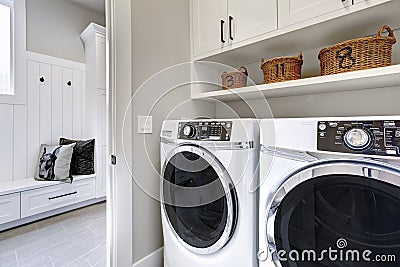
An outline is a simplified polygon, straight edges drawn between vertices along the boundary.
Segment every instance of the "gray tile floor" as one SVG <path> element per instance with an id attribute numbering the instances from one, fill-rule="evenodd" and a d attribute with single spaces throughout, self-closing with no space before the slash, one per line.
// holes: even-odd
<path id="1" fill-rule="evenodd" d="M 60 267 L 64 266 L 79 267 L 106 267 L 106 212 L 105 203 L 101 203 L 63 214 L 7 231 L 0 233 L 0 267 Z"/>

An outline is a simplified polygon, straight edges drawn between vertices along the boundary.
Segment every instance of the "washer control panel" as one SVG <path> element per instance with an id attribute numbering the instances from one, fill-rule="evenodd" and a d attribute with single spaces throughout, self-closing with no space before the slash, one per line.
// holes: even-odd
<path id="1" fill-rule="evenodd" d="M 352 153 L 383 156 L 400 157 L 400 121 L 394 120 L 383 120 L 379 121 L 319 121 L 317 129 L 317 146 L 318 150 L 324 151 L 348 153 Z"/>
<path id="2" fill-rule="evenodd" d="M 180 122 L 178 130 L 178 139 L 192 140 L 207 141 L 230 141 L 232 128 L 232 121 L 191 121 L 189 122 Z"/>

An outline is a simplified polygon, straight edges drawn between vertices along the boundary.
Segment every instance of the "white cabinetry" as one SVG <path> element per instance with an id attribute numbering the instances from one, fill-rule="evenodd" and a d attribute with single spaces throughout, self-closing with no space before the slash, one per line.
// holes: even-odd
<path id="1" fill-rule="evenodd" d="M 193 52 L 195 56 L 211 51 L 220 50 L 227 44 L 227 37 L 225 29 L 227 16 L 227 0 L 192 0 L 192 26 L 193 48 Z"/>
<path id="2" fill-rule="evenodd" d="M 82 32 L 81 37 L 85 44 L 86 66 L 86 88 L 85 92 L 86 106 L 86 123 L 84 131 L 84 135 L 88 138 L 96 138 L 96 163 L 95 167 L 96 173 L 96 197 L 98 198 L 106 196 L 106 183 L 107 175 L 106 171 L 107 149 L 107 115 L 106 98 L 107 94 L 106 87 L 106 49 L 105 28 L 96 24 L 92 23 Z"/>
<path id="3" fill-rule="evenodd" d="M 278 3 L 278 27 L 282 28 L 305 21 L 314 19 L 317 17 L 339 10 L 349 11 L 353 11 L 361 8 L 362 9 L 366 7 L 390 1 L 391 0 L 333 0 L 279 0 Z M 356 4 L 362 4 L 359 6 Z"/>
<path id="4" fill-rule="evenodd" d="M 95 177 L 83 180 L 75 181 L 71 184 L 63 183 L 55 185 L 21 192 L 21 218 L 27 217 L 59 208 L 81 202 L 94 198 L 95 194 Z"/>
<path id="5" fill-rule="evenodd" d="M 20 193 L 16 193 L 12 194 L 4 195 L 0 196 L 0 224 L 1 224 L 20 219 Z"/>
<path id="6" fill-rule="evenodd" d="M 280 0 L 278 4 L 278 21 L 279 28 L 281 28 L 304 21 L 313 18 L 329 13 L 336 10 L 342 9 L 352 4 L 352 0 L 346 0 L 344 1 L 338 0 Z"/>
<path id="7" fill-rule="evenodd" d="M 103 34 L 99 34 L 97 35 L 96 36 L 96 45 L 95 43 L 96 49 L 96 88 L 105 90 L 106 88 L 106 44 L 105 35 Z"/>
<path id="8" fill-rule="evenodd" d="M 395 11 L 400 9 L 400 2 L 393 0 L 267 0 L 191 0 L 192 6 L 191 10 L 192 56 L 192 61 L 213 61 L 236 67 L 251 62 L 259 61 L 262 56 L 272 58 L 327 46 L 349 39 L 371 35 L 384 24 L 390 25 L 393 29 L 398 27 L 398 15 Z"/>
<path id="9" fill-rule="evenodd" d="M 228 5 L 228 27 L 228 31 L 230 34 L 230 40 L 234 42 L 240 42 L 277 29 L 277 1 L 273 0 L 229 0 Z"/>
<path id="10" fill-rule="evenodd" d="M 236 42 L 240 42 L 276 29 L 277 27 L 277 13 L 275 0 L 250 0 L 246 1 L 240 0 L 192 0 L 192 29 L 193 55 L 198 56 L 211 51 L 222 51 L 231 45 Z"/>

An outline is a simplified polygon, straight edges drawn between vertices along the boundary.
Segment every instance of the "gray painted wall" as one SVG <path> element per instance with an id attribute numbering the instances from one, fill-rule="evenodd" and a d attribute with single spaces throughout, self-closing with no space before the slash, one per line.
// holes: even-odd
<path id="1" fill-rule="evenodd" d="M 84 50 L 84 46 L 80 38 L 80 34 L 90 22 L 94 22 L 103 26 L 105 25 L 105 15 L 89 9 L 85 8 L 70 1 L 60 0 L 26 0 L 27 24 L 27 50 L 34 52 L 80 62 L 85 62 Z"/>
<path id="2" fill-rule="evenodd" d="M 172 82 L 176 79 L 168 74 L 165 78 L 157 79 L 153 78 L 148 85 L 138 90 L 141 84 L 154 74 L 165 68 L 181 63 L 189 61 L 190 57 L 189 28 L 189 0 L 132 0 L 132 28 L 133 88 L 135 96 L 133 103 L 133 166 L 135 181 L 133 191 L 133 261 L 136 262 L 157 249 L 163 245 L 160 211 L 160 204 L 157 198 L 159 194 L 160 148 L 159 137 L 162 121 L 166 119 L 176 119 L 201 116 L 210 117 L 215 115 L 215 104 L 190 101 L 190 87 L 182 86 L 166 93 L 171 87 L 165 84 L 165 81 Z M 153 115 L 153 134 L 143 135 L 137 133 L 137 115 Z M 178 74 L 178 79 L 190 74 L 186 69 Z"/>

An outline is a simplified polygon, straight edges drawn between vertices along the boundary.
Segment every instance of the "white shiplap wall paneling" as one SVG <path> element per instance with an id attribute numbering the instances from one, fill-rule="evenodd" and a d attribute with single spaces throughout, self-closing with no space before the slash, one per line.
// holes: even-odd
<path id="1" fill-rule="evenodd" d="M 63 87 L 63 109 L 62 107 L 63 113 L 63 137 L 69 138 L 73 138 L 73 69 L 63 68 L 63 81 L 62 79 Z M 68 85 L 70 81 L 71 85 Z"/>
<path id="2" fill-rule="evenodd" d="M 15 124 L 14 135 L 19 140 L 23 138 L 25 131 L 25 141 L 14 142 L 14 147 L 11 151 L 15 150 L 14 163 L 15 172 L 14 179 L 21 179 L 29 177 L 33 177 L 36 171 L 40 145 L 43 144 L 49 144 L 54 145 L 58 144 L 60 136 L 61 137 L 82 139 L 83 110 L 84 78 L 84 72 L 82 67 L 75 69 L 68 66 L 72 63 L 65 60 L 65 67 L 58 65 L 52 65 L 51 62 L 63 63 L 63 60 L 47 62 L 40 62 L 36 57 L 40 57 L 36 54 L 34 60 L 27 60 L 27 73 L 28 102 L 27 106 L 16 107 L 14 121 L 19 120 Z M 22 162 L 25 162 L 25 168 L 16 166 Z M 21 155 L 25 155 L 25 160 L 20 159 Z M 22 148 L 25 144 L 25 150 Z"/>
<path id="3" fill-rule="evenodd" d="M 40 80 L 43 77 L 45 81 L 39 80 L 39 125 L 40 140 L 40 144 L 51 144 L 52 140 L 52 70 L 51 65 L 43 63 L 39 63 L 39 74 Z"/>
<path id="4" fill-rule="evenodd" d="M 0 182 L 5 182 L 12 181 L 13 177 L 13 105 L 1 104 L 0 107 L 0 123 L 1 127 L 0 136 L 0 151 L 3 153 L 0 153 Z"/>
<path id="5" fill-rule="evenodd" d="M 54 145 L 58 144 L 60 137 L 74 138 L 81 139 L 83 130 L 85 109 L 85 64 L 33 53 L 27 53 L 26 67 L 27 71 L 27 105 L 0 104 L 0 121 L 2 128 L 0 136 L 0 148 L 2 152 L 0 156 L 0 183 L 33 177 L 36 172 L 40 146 L 44 143 Z M 69 80 L 72 85 L 67 85 Z"/>
<path id="6" fill-rule="evenodd" d="M 33 177 L 35 173 L 36 169 L 38 155 L 40 148 L 40 130 L 39 126 L 40 95 L 39 89 L 40 79 L 39 64 L 40 63 L 28 60 L 27 63 L 27 85 L 28 121 L 27 150 L 27 173 L 28 177 Z"/>
<path id="7" fill-rule="evenodd" d="M 72 82 L 73 82 L 72 86 L 73 92 L 73 109 L 72 113 L 73 125 L 73 133 L 72 138 L 76 139 L 80 139 L 82 136 L 82 82 L 82 72 L 79 70 L 73 70 L 73 78 Z"/>
<path id="8" fill-rule="evenodd" d="M 26 164 L 27 148 L 28 117 L 27 110 L 27 105 L 14 105 L 14 134 L 13 132 L 14 140 L 14 180 L 26 179 L 27 175 L 27 168 Z"/>
<path id="9" fill-rule="evenodd" d="M 52 65 L 52 70 L 52 126 L 52 144 L 54 145 L 59 143 L 59 139 L 63 134 L 63 71 L 62 67 Z"/>

